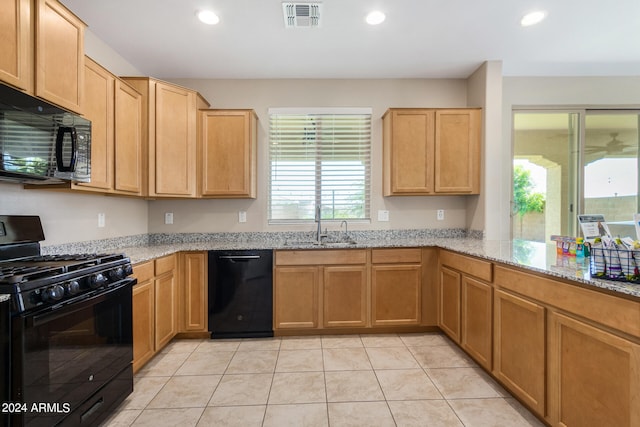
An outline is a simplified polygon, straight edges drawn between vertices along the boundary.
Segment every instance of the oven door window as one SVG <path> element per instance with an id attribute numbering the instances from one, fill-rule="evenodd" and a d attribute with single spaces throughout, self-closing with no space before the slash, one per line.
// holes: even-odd
<path id="1" fill-rule="evenodd" d="M 24 317 L 22 324 L 23 353 L 21 360 L 22 380 L 21 401 L 29 405 L 46 403 L 57 404 L 61 413 L 53 413 L 49 415 L 63 417 L 66 403 L 71 411 L 130 364 L 132 359 L 131 286 L 127 285 L 76 303 L 70 304 L 56 310 Z"/>

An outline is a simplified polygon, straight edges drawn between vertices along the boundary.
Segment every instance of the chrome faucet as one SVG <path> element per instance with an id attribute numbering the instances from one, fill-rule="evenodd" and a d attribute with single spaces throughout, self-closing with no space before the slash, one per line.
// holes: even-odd
<path id="1" fill-rule="evenodd" d="M 316 207 L 316 213 L 315 220 L 317 223 L 317 231 L 316 240 L 317 244 L 321 244 L 322 242 L 322 238 L 327 236 L 327 233 L 323 234 L 321 228 L 321 205 L 318 204 Z"/>
<path id="2" fill-rule="evenodd" d="M 344 238 L 348 237 L 348 224 L 346 220 L 343 220 L 340 225 L 340 229 L 342 230 L 342 225 L 346 226 L 345 227 L 345 230 L 343 236 Z"/>

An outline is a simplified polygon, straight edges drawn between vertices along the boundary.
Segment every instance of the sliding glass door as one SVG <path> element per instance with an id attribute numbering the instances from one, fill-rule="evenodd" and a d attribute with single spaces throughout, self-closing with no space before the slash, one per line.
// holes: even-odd
<path id="1" fill-rule="evenodd" d="M 631 110 L 608 110 L 548 111 L 515 111 L 513 118 L 513 155 L 512 238 L 547 242 L 550 236 L 555 234 L 576 236 L 580 234 L 577 223 L 577 214 L 582 213 L 604 214 L 606 221 L 611 223 L 615 234 L 636 236 L 632 224 L 633 213 L 640 212 L 638 193 L 638 157 L 640 112 Z"/>

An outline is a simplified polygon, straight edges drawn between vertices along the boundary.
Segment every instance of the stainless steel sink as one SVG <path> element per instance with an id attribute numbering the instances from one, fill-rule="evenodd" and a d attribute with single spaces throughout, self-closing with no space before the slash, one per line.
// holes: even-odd
<path id="1" fill-rule="evenodd" d="M 307 248 L 334 248 L 351 247 L 357 244 L 356 240 L 348 239 L 346 240 L 333 241 L 329 240 L 324 240 L 320 243 L 316 241 L 285 241 L 284 246 L 298 247 Z"/>

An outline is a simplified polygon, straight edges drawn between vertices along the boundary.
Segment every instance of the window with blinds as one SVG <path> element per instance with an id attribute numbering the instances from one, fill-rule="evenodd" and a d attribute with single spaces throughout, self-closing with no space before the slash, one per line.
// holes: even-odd
<path id="1" fill-rule="evenodd" d="M 351 220 L 364 220 L 370 218 L 370 163 L 371 141 L 371 109 L 336 108 L 326 109 L 269 109 L 270 123 L 269 155 L 270 161 L 268 209 L 270 223 L 301 221 L 315 221 L 315 206 L 321 205 L 322 219 Z"/>

